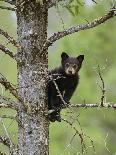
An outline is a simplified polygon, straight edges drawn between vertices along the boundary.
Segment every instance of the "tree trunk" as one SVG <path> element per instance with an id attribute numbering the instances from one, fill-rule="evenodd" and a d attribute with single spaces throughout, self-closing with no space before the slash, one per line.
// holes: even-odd
<path id="1" fill-rule="evenodd" d="M 19 45 L 22 47 L 18 50 L 18 54 L 17 56 L 20 61 L 17 66 L 18 70 L 18 76 L 19 94 L 24 102 L 25 106 L 28 107 L 26 111 L 26 108 L 22 105 L 24 104 L 18 104 L 20 105 L 18 113 L 19 124 L 18 141 L 19 146 L 18 151 L 18 155 L 48 155 L 48 146 L 49 126 L 49 122 L 45 115 L 45 112 L 47 112 L 47 93 L 46 89 L 47 81 L 48 60 L 48 56 L 47 51 L 44 51 L 45 54 L 42 54 L 42 50 L 43 46 L 46 41 L 47 37 L 47 26 L 48 10 L 46 9 L 45 0 L 43 5 L 41 5 L 34 0 L 29 1 L 27 0 L 17 0 L 17 29 Z"/>

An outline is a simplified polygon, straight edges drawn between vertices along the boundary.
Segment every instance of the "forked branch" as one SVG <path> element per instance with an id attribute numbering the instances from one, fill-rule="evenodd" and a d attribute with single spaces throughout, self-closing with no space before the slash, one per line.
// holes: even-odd
<path id="1" fill-rule="evenodd" d="M 11 100 L 11 99 L 4 96 L 1 96 L 0 94 L 0 108 L 11 108 L 17 110 L 18 109 L 18 105 L 17 102 Z"/>
<path id="2" fill-rule="evenodd" d="M 4 86 L 6 90 L 9 90 L 11 94 L 17 98 L 21 103 L 22 101 L 22 100 L 19 96 L 17 91 L 7 79 L 0 73 L 0 83 Z"/>
<path id="3" fill-rule="evenodd" d="M 111 18 L 115 16 L 116 14 L 115 15 L 116 8 L 113 7 L 108 13 L 103 16 L 96 19 L 91 22 L 88 22 L 90 23 L 80 25 L 74 26 L 68 29 L 66 29 L 63 31 L 58 32 L 53 34 L 47 41 L 44 45 L 43 51 L 44 50 L 46 49 L 50 46 L 56 41 L 66 36 L 80 31 L 89 29 L 97 26 L 101 24 L 106 22 L 107 21 Z"/>
<path id="4" fill-rule="evenodd" d="M 1 29 L 0 30 L 0 34 L 7 38 L 9 41 L 9 42 L 13 44 L 14 46 L 19 48 L 19 45 L 14 38 L 9 35 L 8 33 Z"/>

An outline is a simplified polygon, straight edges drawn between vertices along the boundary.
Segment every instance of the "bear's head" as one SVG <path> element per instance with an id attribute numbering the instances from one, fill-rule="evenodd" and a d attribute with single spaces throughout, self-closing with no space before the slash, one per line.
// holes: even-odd
<path id="1" fill-rule="evenodd" d="M 71 76 L 78 74 L 79 69 L 80 70 L 82 63 L 84 59 L 84 55 L 80 55 L 77 57 L 72 57 L 68 56 L 68 54 L 64 52 L 61 54 L 61 63 L 64 70 L 67 75 L 73 75 Z"/>

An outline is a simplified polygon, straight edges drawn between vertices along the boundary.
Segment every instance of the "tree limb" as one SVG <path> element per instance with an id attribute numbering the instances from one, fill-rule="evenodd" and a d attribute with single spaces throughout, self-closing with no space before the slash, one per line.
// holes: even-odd
<path id="1" fill-rule="evenodd" d="M 7 38 L 9 41 L 9 42 L 13 44 L 14 46 L 19 48 L 20 47 L 14 38 L 9 35 L 8 33 L 1 29 L 0 30 L 0 34 Z"/>
<path id="2" fill-rule="evenodd" d="M 8 80 L 7 82 L 7 80 L 0 72 L 0 83 L 4 86 L 6 90 L 9 90 L 11 94 L 17 98 L 21 103 L 22 101 L 22 100 L 19 96 L 17 91 L 12 85 Z"/>
<path id="3" fill-rule="evenodd" d="M 11 108 L 17 110 L 18 109 L 18 105 L 17 102 L 13 101 L 11 101 L 11 99 L 4 96 L 1 96 L 0 94 L 0 108 Z"/>
<path id="4" fill-rule="evenodd" d="M 83 30 L 89 29 L 97 26 L 101 24 L 106 22 L 108 20 L 116 15 L 115 12 L 116 9 L 114 8 L 112 8 L 108 13 L 103 16 L 96 19 L 91 22 L 88 22 L 90 23 L 74 26 L 72 27 L 63 31 L 57 32 L 59 33 L 54 33 L 47 41 L 44 45 L 43 51 L 53 44 L 54 42 L 66 36 L 80 31 Z"/>
<path id="5" fill-rule="evenodd" d="M 7 146 L 8 147 L 10 147 L 10 143 L 9 138 L 8 138 L 4 136 L 0 136 L 0 143 L 1 143 Z"/>
<path id="6" fill-rule="evenodd" d="M 8 3 L 12 5 L 15 5 L 15 0 L 0 0 L 1 1 Z"/>
<path id="7" fill-rule="evenodd" d="M 1 142 L 9 148 L 11 154 L 13 155 L 17 155 L 16 149 L 14 144 L 11 139 L 6 127 L 2 119 L 0 121 L 1 121 L 5 132 L 7 137 L 1 136 L 0 135 Z"/>
<path id="8" fill-rule="evenodd" d="M 5 6 L 0 6 L 0 9 L 3 9 L 12 11 L 16 11 L 16 8 L 9 7 Z"/>
<path id="9" fill-rule="evenodd" d="M 62 107 L 65 108 L 109 108 L 116 109 L 116 103 L 112 105 L 111 103 L 105 103 L 104 105 L 100 106 L 101 103 L 97 103 L 95 104 L 70 104 L 66 106 L 68 107 Z"/>
<path id="10" fill-rule="evenodd" d="M 64 0 L 48 0 L 46 3 L 48 9 L 56 5 L 58 2 L 62 1 Z"/>
<path id="11" fill-rule="evenodd" d="M 6 155 L 4 152 L 3 154 L 0 150 L 0 155 Z"/>
<path id="12" fill-rule="evenodd" d="M 1 44 L 0 45 L 0 50 L 1 50 L 6 54 L 10 56 L 10 57 L 14 59 L 15 58 L 13 52 L 12 52 L 7 48 Z"/>
<path id="13" fill-rule="evenodd" d="M 18 91 L 12 86 L 12 84 L 8 81 L 7 80 L 0 72 L 0 83 L 4 86 L 6 90 L 9 90 L 12 95 L 22 104 L 27 111 L 28 112 L 32 111 L 31 110 L 30 106 L 29 106 L 28 102 L 24 102 L 22 98 L 18 95 Z M 4 106 L 6 105 L 1 105 Z"/>

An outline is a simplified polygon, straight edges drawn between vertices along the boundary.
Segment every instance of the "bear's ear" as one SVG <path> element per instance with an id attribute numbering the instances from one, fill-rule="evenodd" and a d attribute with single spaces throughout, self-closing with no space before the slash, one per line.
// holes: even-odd
<path id="1" fill-rule="evenodd" d="M 62 52 L 61 56 L 62 60 L 65 60 L 69 57 L 67 53 L 63 52 Z"/>
<path id="2" fill-rule="evenodd" d="M 82 63 L 82 62 L 84 59 L 84 55 L 79 55 L 77 58 L 80 63 Z"/>

